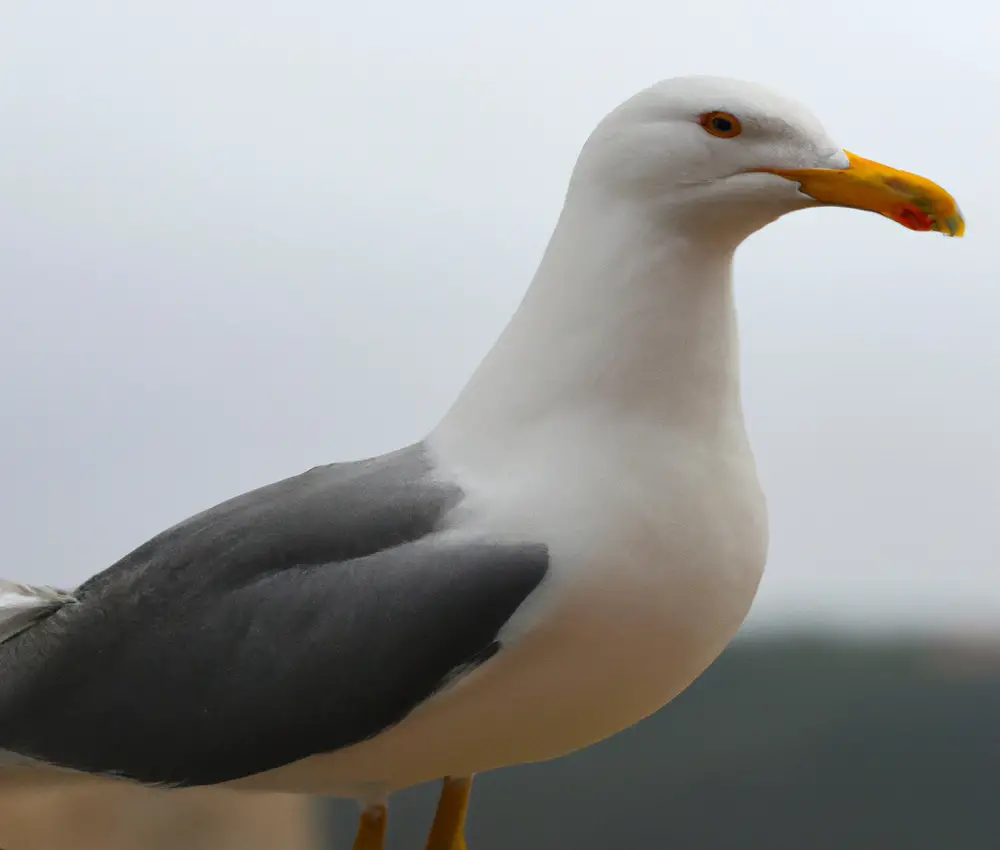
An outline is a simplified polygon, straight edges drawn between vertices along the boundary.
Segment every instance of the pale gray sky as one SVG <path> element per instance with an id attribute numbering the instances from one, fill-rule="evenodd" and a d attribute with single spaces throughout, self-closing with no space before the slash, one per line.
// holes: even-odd
<path id="1" fill-rule="evenodd" d="M 982 2 L 945 14 L 932 2 L 740 3 L 509 1 L 487 7 L 457 0 L 352 4 L 315 0 L 136 1 L 8 0 L 0 13 L 0 515 L 5 577 L 70 584 L 103 567 L 167 525 L 233 494 L 320 463 L 377 453 L 422 436 L 442 412 L 512 312 L 549 237 L 578 148 L 600 116 L 656 79 L 686 73 L 726 74 L 768 83 L 810 104 L 845 148 L 936 179 L 957 196 L 970 224 L 964 241 L 912 233 L 874 215 L 825 209 L 790 216 L 752 239 L 737 257 L 746 409 L 771 510 L 772 556 L 752 620 L 986 628 L 1000 625 L 1000 355 L 996 188 L 1000 60 L 993 57 L 1000 10 Z"/>

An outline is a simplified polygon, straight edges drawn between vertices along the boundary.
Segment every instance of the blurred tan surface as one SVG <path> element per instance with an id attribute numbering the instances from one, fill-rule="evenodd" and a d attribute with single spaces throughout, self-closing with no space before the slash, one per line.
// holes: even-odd
<path id="1" fill-rule="evenodd" d="M 0 849 L 5 850 L 315 850 L 319 847 L 315 817 L 309 798 L 278 795 L 262 795 L 203 790 L 157 791 L 123 784 L 53 790 L 4 791 L 0 796 Z"/>

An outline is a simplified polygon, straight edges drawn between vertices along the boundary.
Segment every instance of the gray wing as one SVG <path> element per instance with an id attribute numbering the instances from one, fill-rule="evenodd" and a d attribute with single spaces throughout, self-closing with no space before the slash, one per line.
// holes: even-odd
<path id="1" fill-rule="evenodd" d="M 498 631 L 543 578 L 549 562 L 544 545 L 461 542 L 434 533 L 444 513 L 463 496 L 456 487 L 434 482 L 424 448 L 420 444 L 380 458 L 319 468 L 231 500 L 169 529 L 74 591 L 75 600 L 0 646 L 0 748 L 55 764 L 95 773 L 113 773 L 142 782 L 192 786 L 222 782 L 356 743 L 396 723 L 442 686 L 457 669 L 483 662 L 498 650 Z"/>

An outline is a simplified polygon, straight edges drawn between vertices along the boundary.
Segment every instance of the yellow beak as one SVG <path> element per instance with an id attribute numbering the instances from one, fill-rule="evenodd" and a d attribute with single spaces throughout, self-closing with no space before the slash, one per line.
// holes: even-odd
<path id="1" fill-rule="evenodd" d="M 948 236 L 960 237 L 964 234 L 965 222 L 953 197 L 938 185 L 920 176 L 892 168 L 845 151 L 850 164 L 846 169 L 809 168 L 797 169 L 754 169 L 772 173 L 799 183 L 801 192 L 822 203 L 871 211 L 887 217 L 908 228 L 919 231 L 937 230 Z"/>

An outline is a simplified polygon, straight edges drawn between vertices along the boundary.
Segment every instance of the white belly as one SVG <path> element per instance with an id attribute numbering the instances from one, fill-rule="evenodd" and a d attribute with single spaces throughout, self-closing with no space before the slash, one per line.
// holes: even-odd
<path id="1" fill-rule="evenodd" d="M 502 636 L 504 648 L 492 659 L 414 711 L 399 724 L 369 740 L 330 754 L 316 756 L 227 784 L 232 789 L 376 798 L 397 789 L 448 775 L 468 775 L 508 765 L 555 758 L 608 737 L 655 712 L 684 689 L 717 657 L 746 617 L 763 570 L 767 535 L 758 512 L 735 511 L 723 504 L 722 514 L 703 518 L 715 527 L 709 543 L 700 523 L 666 524 L 660 532 L 615 542 L 616 560 L 598 549 L 590 562 L 554 560 L 550 576 L 515 616 Z M 0 789 L 6 782 L 95 780 L 78 773 L 3 764 L 0 759 Z"/>
<path id="2" fill-rule="evenodd" d="M 530 624 L 493 659 L 417 709 L 396 726 L 367 741 L 331 754 L 316 756 L 227 784 L 233 790 L 318 794 L 377 799 L 391 791 L 447 775 L 469 775 L 504 766 L 558 757 L 613 735 L 659 709 L 690 684 L 715 659 L 738 628 L 750 607 L 761 571 L 747 563 L 724 579 L 680 571 L 658 595 L 647 585 L 631 593 L 612 590 L 600 581 L 572 587 L 556 582 L 523 611 Z M 46 767 L 0 766 L 0 790 L 7 785 L 115 781 Z"/>
<path id="3" fill-rule="evenodd" d="M 632 562 L 609 563 L 590 572 L 588 579 L 569 581 L 558 575 L 516 617 L 504 649 L 487 663 L 416 710 L 401 723 L 370 740 L 331 754 L 317 756 L 233 783 L 233 787 L 371 797 L 446 775 L 468 775 L 499 767 L 557 757 L 611 736 L 654 712 L 683 690 L 715 659 L 740 626 L 749 609 L 763 569 L 763 547 L 755 546 L 726 564 L 669 566 Z"/>

